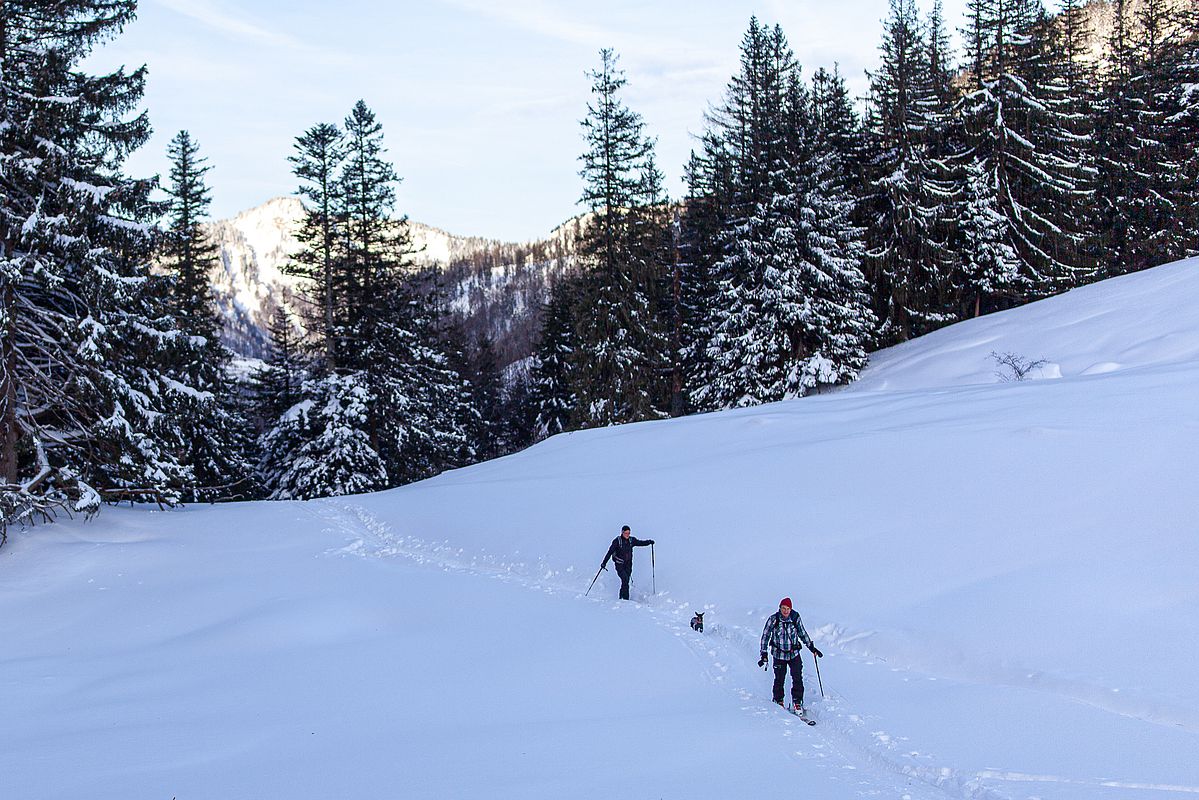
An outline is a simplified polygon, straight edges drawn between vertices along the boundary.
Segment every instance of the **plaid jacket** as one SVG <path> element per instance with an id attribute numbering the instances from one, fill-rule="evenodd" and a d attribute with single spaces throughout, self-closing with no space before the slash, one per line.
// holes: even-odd
<path id="1" fill-rule="evenodd" d="M 793 609 L 785 621 L 779 612 L 774 613 L 767 619 L 761 639 L 760 651 L 763 653 L 770 652 L 774 659 L 788 661 L 800 655 L 804 646 L 811 646 L 812 642 L 802 623 L 799 613 Z"/>

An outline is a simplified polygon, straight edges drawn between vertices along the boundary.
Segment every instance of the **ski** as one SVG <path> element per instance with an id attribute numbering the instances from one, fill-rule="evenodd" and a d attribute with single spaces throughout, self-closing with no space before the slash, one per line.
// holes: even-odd
<path id="1" fill-rule="evenodd" d="M 794 707 L 787 707 L 786 710 L 790 713 L 796 716 L 810 726 L 816 726 L 816 721 L 807 717 L 801 712 L 794 709 Z"/>
<path id="2" fill-rule="evenodd" d="M 789 705 L 784 705 L 780 703 L 774 703 L 777 705 L 788 713 L 797 717 L 810 726 L 816 726 L 816 721 L 805 716 L 802 712 L 796 711 L 794 707 Z"/>

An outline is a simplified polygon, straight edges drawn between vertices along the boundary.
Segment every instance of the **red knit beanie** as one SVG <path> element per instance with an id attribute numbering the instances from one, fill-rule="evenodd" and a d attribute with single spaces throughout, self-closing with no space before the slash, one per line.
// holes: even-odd
<path id="1" fill-rule="evenodd" d="M 791 599 L 789 597 L 785 597 L 779 602 L 780 607 L 782 606 L 793 607 Z"/>

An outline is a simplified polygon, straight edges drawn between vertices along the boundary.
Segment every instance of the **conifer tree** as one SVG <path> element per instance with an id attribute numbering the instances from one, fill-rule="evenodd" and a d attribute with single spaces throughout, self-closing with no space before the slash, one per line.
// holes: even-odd
<path id="1" fill-rule="evenodd" d="M 925 22 L 926 40 L 931 94 L 921 104 L 925 129 L 922 137 L 927 163 L 931 170 L 928 182 L 924 183 L 925 198 L 919 205 L 931 212 L 933 220 L 927 244 L 942 290 L 935 306 L 926 310 L 928 324 L 948 323 L 960 318 L 966 305 L 962 302 L 961 269 L 963 250 L 961 243 L 961 222 L 966 180 L 965 164 L 969 155 L 965 126 L 957 112 L 959 103 L 958 69 L 954 61 L 940 0 L 935 0 Z"/>
<path id="2" fill-rule="evenodd" d="M 948 173 L 943 157 L 944 125 L 943 106 L 938 90 L 934 50 L 922 32 L 913 0 L 893 0 L 880 49 L 883 63 L 871 76 L 870 155 L 864 183 L 872 188 L 864 216 L 871 220 L 868 230 L 867 273 L 873 288 L 874 310 L 881 322 L 880 339 L 891 344 L 919 335 L 952 319 L 948 309 L 953 275 L 945 250 L 945 206 L 954 197 L 954 187 L 945 180 Z"/>
<path id="3" fill-rule="evenodd" d="M 1174 160 L 1180 164 L 1178 185 L 1179 191 L 1176 207 L 1180 233 L 1178 249 L 1187 256 L 1199 255 L 1199 146 L 1195 146 L 1199 139 L 1199 5 L 1192 4 L 1191 9 L 1181 8 L 1177 20 L 1180 42 L 1174 56 L 1174 87 L 1171 105 L 1175 110 L 1172 119 L 1170 146 L 1175 153 Z"/>
<path id="4" fill-rule="evenodd" d="M 860 266 L 862 256 L 861 231 L 850 219 L 855 200 L 842 181 L 840 155 L 831 130 L 823 126 L 782 31 L 764 29 L 753 19 L 742 45 L 742 68 L 710 122 L 733 164 L 731 213 L 724 233 L 725 253 L 717 268 L 720 284 L 713 335 L 708 345 L 714 379 L 696 389 L 695 400 L 700 407 L 742 406 L 802 395 L 818 387 L 853 379 L 865 362 L 865 350 L 874 326 Z"/>
<path id="5" fill-rule="evenodd" d="M 987 235 L 999 235 L 1003 240 L 986 243 L 989 251 L 1013 251 L 1018 259 L 1017 270 L 997 273 L 974 285 L 994 287 L 992 295 L 974 297 L 975 310 L 988 310 L 1069 287 L 1086 267 L 1076 259 L 1085 235 L 1076 225 L 1086 217 L 1077 210 L 1090 202 L 1084 167 L 1071 157 L 1074 144 L 1061 105 L 1046 79 L 1048 26 L 1038 0 L 971 0 L 965 37 L 970 51 L 969 89 L 961 105 L 973 179 L 971 192 L 992 188 L 995 197 L 975 199 L 1001 216 L 1003 225 L 987 224 L 963 234 L 963 240 L 981 241 Z M 971 214 L 971 219 L 981 221 L 985 215 Z"/>
<path id="6" fill-rule="evenodd" d="M 577 403 L 573 424 L 578 427 L 600 426 L 664 416 L 668 403 L 668 343 L 661 303 L 664 277 L 664 223 L 655 209 L 663 203 L 660 175 L 653 161 L 653 141 L 646 137 L 641 117 L 627 108 L 618 95 L 627 82 L 612 50 L 602 50 L 600 69 L 591 73 L 593 100 L 582 123 L 587 149 L 581 157 L 585 188 L 581 200 L 593 212 L 580 247 L 583 271 L 575 323 L 579 336 L 574 374 Z"/>
<path id="7" fill-rule="evenodd" d="M 827 145 L 836 156 L 840 164 L 840 173 L 836 179 L 841 186 L 851 192 L 857 201 L 863 193 L 863 167 L 866 145 L 862 123 L 854 107 L 843 77 L 836 64 L 831 72 L 822 67 L 817 69 L 813 75 L 811 96 L 814 121 Z"/>
<path id="8" fill-rule="evenodd" d="M 210 275 L 218 259 L 217 249 L 202 226 L 211 200 L 204 176 L 210 170 L 196 143 L 185 130 L 175 135 L 167 151 L 172 164 L 168 187 L 167 224 L 161 238 L 160 261 L 172 276 L 171 299 L 177 322 L 184 336 L 176 343 L 176 363 L 171 371 L 186 390 L 178 388 L 168 395 L 168 408 L 178 427 L 181 440 L 181 460 L 192 469 L 191 485 L 178 487 L 185 497 L 208 500 L 244 495 L 250 488 L 252 434 L 247 421 L 234 407 L 238 400 L 237 388 L 228 371 L 233 355 L 218 339 L 220 324 L 211 290 Z"/>
<path id="9" fill-rule="evenodd" d="M 144 90 L 145 68 L 92 75 L 80 64 L 135 16 L 133 0 L 63 4 L 46 0 L 5 0 L 0 28 L 0 164 L 0 310 L 0 526 L 64 507 L 91 513 L 102 500 L 151 499 L 172 503 L 191 476 L 174 454 L 178 441 L 162 399 L 179 387 L 163 370 L 179 337 L 149 269 L 152 247 L 150 222 L 160 211 L 148 198 L 153 183 L 123 175 L 122 164 L 150 135 L 146 113 L 135 113 Z"/>
<path id="10" fill-rule="evenodd" d="M 1193 162 L 1194 140 L 1188 138 L 1185 112 L 1187 47 L 1193 47 L 1194 28 L 1188 37 L 1186 21 L 1167 0 L 1144 0 L 1135 10 L 1123 0 L 1117 0 L 1106 53 L 1106 81 L 1098 128 L 1099 189 L 1097 195 L 1098 228 L 1105 232 L 1104 249 L 1108 274 L 1140 270 L 1179 258 L 1187 252 L 1185 226 L 1180 224 L 1195 184 L 1186 185 L 1187 163 Z"/>
<path id="11" fill-rule="evenodd" d="M 385 157 L 382 126 L 363 101 L 356 102 L 340 132 L 332 126 L 316 126 L 300 139 L 293 167 L 305 185 L 300 190 L 311 203 L 305 226 L 306 247 L 295 267 L 308 281 L 308 293 L 321 310 L 315 321 L 325 340 L 312 376 L 301 389 L 301 401 L 283 413 L 262 442 L 282 455 L 261 467 L 274 497 L 320 496 L 416 481 L 473 457 L 462 422 L 469 389 L 449 362 L 435 278 L 414 271 L 409 260 L 413 251 L 406 218 L 394 219 L 395 187 L 400 178 Z M 322 448 L 345 448 L 323 454 Z"/>
<path id="12" fill-rule="evenodd" d="M 264 460 L 260 467 L 264 482 L 271 490 L 270 498 L 275 500 L 304 499 L 368 492 L 386 488 L 389 484 L 387 470 L 379 453 L 372 447 L 367 433 L 369 408 L 374 399 L 358 374 L 330 374 L 305 384 L 301 392 L 305 399 L 288 410 L 263 437 Z"/>
<path id="13" fill-rule="evenodd" d="M 1020 280 L 1021 261 L 1018 254 L 1010 243 L 1010 220 L 1003 215 L 998 205 L 999 191 L 994 182 L 997 176 L 982 160 L 970 159 L 965 163 L 965 182 L 961 209 L 960 232 L 962 246 L 961 267 L 961 297 L 966 307 L 962 311 L 963 315 L 979 316 L 984 299 L 1001 296 Z"/>
<path id="14" fill-rule="evenodd" d="M 540 440 L 569 430 L 578 402 L 575 388 L 577 381 L 575 376 L 576 354 L 579 348 L 578 335 L 575 329 L 575 309 L 578 304 L 576 279 L 572 276 L 562 276 L 551 286 L 549 299 L 542 309 L 542 319 L 531 371 L 529 404 L 533 413 L 533 440 Z"/>
<path id="15" fill-rule="evenodd" d="M 483 460 L 495 458 L 508 452 L 508 432 L 506 428 L 506 415 L 510 410 L 504 406 L 504 387 L 491 338 L 482 333 L 476 339 L 463 367 L 457 370 L 465 377 L 469 401 L 462 406 L 466 415 L 463 425 L 473 458 Z"/>
<path id="16" fill-rule="evenodd" d="M 340 173 L 345 155 L 343 134 L 336 125 L 321 122 L 296 139 L 293 155 L 288 158 L 300 183 L 297 192 L 304 201 L 304 217 L 295 236 L 301 247 L 284 271 L 301 278 L 318 348 L 326 371 L 335 371 L 338 366 L 339 349 L 344 349 L 344 343 L 338 336 L 338 326 L 346 309 L 339 279 L 339 267 L 343 254 L 343 233 L 339 225 L 342 213 Z"/>
<path id="17" fill-rule="evenodd" d="M 718 268 L 724 254 L 725 234 L 731 214 L 732 189 L 730 160 L 718 137 L 710 130 L 702 135 L 702 152 L 693 152 L 683 174 L 688 190 L 681 210 L 679 228 L 680 321 L 681 325 L 678 359 L 683 373 L 685 410 L 696 409 L 695 397 L 715 379 L 715 367 L 709 352 L 719 305 Z"/>
<path id="18" fill-rule="evenodd" d="M 1086 47 L 1090 34 L 1084 8 L 1075 0 L 1065 0 L 1057 17 L 1049 15 L 1039 1 L 1034 7 L 1035 19 L 1029 35 L 1032 55 L 1027 64 L 1024 79 L 1032 88 L 1036 101 L 1029 113 L 1027 135 L 1039 159 L 1040 172 L 1033 171 L 1034 180 L 1029 183 L 1026 215 L 1038 233 L 1036 263 L 1042 264 L 1050 278 L 1042 293 L 1065 290 L 1093 280 L 1098 269 L 1095 237 L 1088 210 L 1094 203 L 1096 169 L 1093 156 L 1095 100 L 1093 90 L 1095 78 Z"/>
<path id="19" fill-rule="evenodd" d="M 279 305 L 272 317 L 268 331 L 270 338 L 267 356 L 263 365 L 251 374 L 249 390 L 254 421 L 260 433 L 264 431 L 289 409 L 302 400 L 300 392 L 306 377 L 306 365 L 300 338 L 302 334 L 286 309 Z"/>
<path id="20" fill-rule="evenodd" d="M 204 176 L 212 169 L 200 155 L 198 144 L 186 130 L 179 132 L 168 145 L 168 155 L 171 165 L 169 183 L 164 189 L 169 199 L 167 206 L 167 225 L 161 238 L 160 261 L 173 277 L 172 297 L 176 320 L 186 333 L 215 341 L 219 334 L 220 323 L 212 298 L 210 273 L 218 261 L 218 248 L 201 226 L 211 202 L 210 192 Z"/>
<path id="21" fill-rule="evenodd" d="M 462 424 L 463 382 L 449 362 L 442 340 L 442 320 L 436 275 L 414 273 L 409 262 L 413 249 L 406 218 L 392 219 L 396 186 L 400 180 L 392 165 L 383 158 L 382 127 L 364 102 L 359 101 L 345 120 L 346 156 L 340 179 L 345 235 L 345 257 L 340 270 L 346 301 L 344 338 L 354 346 L 340 361 L 346 369 L 356 371 L 370 398 L 366 404 L 369 441 L 382 458 L 392 481 L 403 483 L 428 477 L 449 466 L 457 466 L 468 446 Z"/>

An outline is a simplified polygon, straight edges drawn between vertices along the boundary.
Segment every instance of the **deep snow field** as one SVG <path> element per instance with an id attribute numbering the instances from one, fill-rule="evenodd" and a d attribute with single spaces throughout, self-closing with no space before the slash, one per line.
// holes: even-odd
<path id="1" fill-rule="evenodd" d="M 303 503 L 253 503 L 177 510 L 105 509 L 98 518 L 17 531 L 0 553 L 0 798 L 15 800 L 310 798 L 924 798 L 1118 800 L 1199 796 L 1199 259 L 1108 281 L 1012 311 L 966 322 L 878 354 L 860 382 L 842 391 L 751 409 L 557 436 L 524 452 L 389 492 Z M 769 703 L 769 675 L 755 666 L 761 625 L 783 595 L 790 595 L 821 649 L 824 698 L 805 655 L 811 729 Z M 620 603 L 611 571 L 582 596 L 620 524 L 657 541 L 654 577 L 647 548 L 637 550 L 633 603 Z M 1024 382 L 999 382 L 991 351 L 1047 361 Z M 687 627 L 694 610 L 707 610 L 704 635 Z"/>

